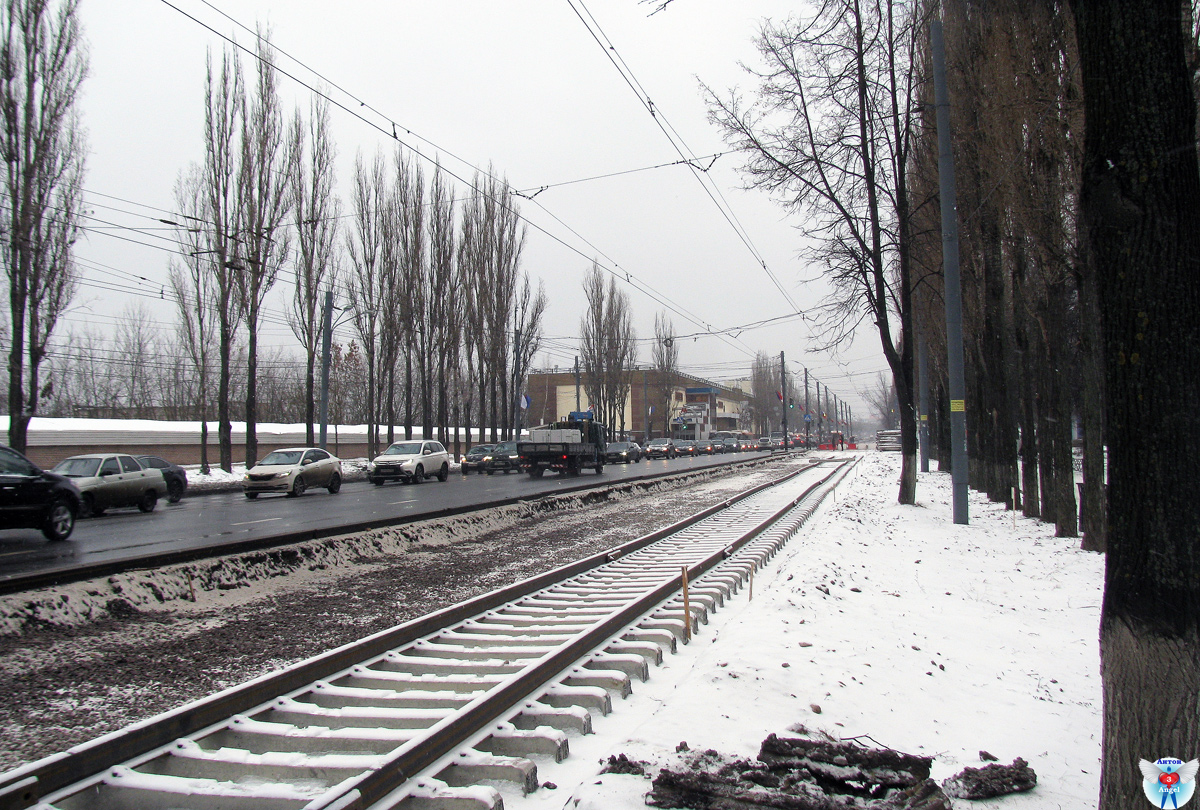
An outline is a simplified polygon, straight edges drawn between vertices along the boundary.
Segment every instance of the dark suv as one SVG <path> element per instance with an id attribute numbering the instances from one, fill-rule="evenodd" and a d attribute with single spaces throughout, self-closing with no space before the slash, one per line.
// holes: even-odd
<path id="1" fill-rule="evenodd" d="M 66 540 L 72 533 L 81 503 L 79 491 L 70 480 L 56 473 L 43 471 L 21 454 L 6 446 L 0 445 L 0 528 L 39 528 L 45 537 L 53 541 Z"/>
<path id="2" fill-rule="evenodd" d="M 497 444 L 485 460 L 483 468 L 489 476 L 497 471 L 502 471 L 506 474 L 511 471 L 519 471 L 519 458 L 516 443 L 511 441 Z"/>

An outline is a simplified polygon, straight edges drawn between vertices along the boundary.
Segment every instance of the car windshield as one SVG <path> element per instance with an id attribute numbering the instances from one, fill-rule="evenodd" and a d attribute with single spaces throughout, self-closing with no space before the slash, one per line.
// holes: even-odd
<path id="1" fill-rule="evenodd" d="M 677 446 L 683 447 L 687 447 L 694 446 L 695 442 L 687 440 L 677 442 Z"/>
<path id="2" fill-rule="evenodd" d="M 615 442 L 609 444 L 607 449 L 610 450 L 616 450 L 616 451 L 628 449 L 629 445 L 623 442 Z"/>
<path id="3" fill-rule="evenodd" d="M 649 446 L 664 446 L 668 444 L 668 440 L 664 439 L 656 439 L 651 441 Z"/>
<path id="4" fill-rule="evenodd" d="M 507 452 L 511 453 L 516 451 L 516 444 L 513 442 L 506 442 L 495 446 L 495 452 Z"/>
<path id="5" fill-rule="evenodd" d="M 399 442 L 391 445 L 384 451 L 383 455 L 418 455 L 421 451 L 421 442 Z"/>
<path id="6" fill-rule="evenodd" d="M 476 445 L 467 453 L 470 455 L 481 455 L 491 451 L 493 447 L 490 445 Z"/>
<path id="7" fill-rule="evenodd" d="M 271 452 L 258 463 L 263 466 L 272 465 L 295 465 L 299 463 L 303 454 L 303 450 L 281 450 Z"/>
<path id="8" fill-rule="evenodd" d="M 52 470 L 67 477 L 94 477 L 97 473 L 101 459 L 95 458 L 69 458 L 59 462 Z"/>

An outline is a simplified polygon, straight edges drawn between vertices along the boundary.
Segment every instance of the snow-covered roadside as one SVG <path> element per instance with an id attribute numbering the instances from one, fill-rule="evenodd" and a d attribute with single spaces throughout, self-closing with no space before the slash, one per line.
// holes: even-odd
<path id="1" fill-rule="evenodd" d="M 571 757 L 563 763 L 538 762 L 540 780 L 558 785 L 523 798 L 505 789 L 506 807 L 599 810 L 641 807 L 651 782 L 636 775 L 599 774 L 599 762 L 619 753 L 649 763 L 648 774 L 679 762 L 677 744 L 753 759 L 763 738 L 800 724 L 830 735 L 934 757 L 932 776 L 941 782 L 968 765 L 980 766 L 979 751 L 986 750 L 1006 763 L 1023 756 L 1038 774 L 1039 786 L 1029 793 L 988 801 L 955 800 L 956 807 L 1050 808 L 1088 806 L 1098 793 L 1101 720 L 1098 639 L 1103 557 L 1077 550 L 1078 540 L 1053 538 L 1053 526 L 1018 518 L 972 493 L 970 526 L 952 524 L 948 474 L 921 475 L 918 507 L 897 506 L 898 455 L 866 453 L 852 482 L 755 578 L 753 602 L 745 589 L 716 613 L 692 643 L 671 656 L 608 717 L 595 719 L 596 735 L 571 738 Z"/>

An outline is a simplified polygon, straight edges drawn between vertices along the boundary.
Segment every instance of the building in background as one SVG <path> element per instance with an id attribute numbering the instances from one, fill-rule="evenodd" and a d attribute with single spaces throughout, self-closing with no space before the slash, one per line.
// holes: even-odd
<path id="1" fill-rule="evenodd" d="M 748 397 L 741 389 L 680 373 L 674 375 L 669 407 L 660 398 L 661 387 L 658 370 L 652 369 L 634 369 L 625 409 L 626 423 L 608 426 L 612 435 L 623 433 L 635 440 L 668 436 L 679 438 L 706 438 L 715 431 L 737 431 L 743 429 L 743 414 Z M 577 391 L 574 370 L 558 371 L 530 371 L 525 390 L 531 401 L 525 416 L 526 426 L 542 425 L 563 419 L 572 411 L 590 409 L 583 378 Z"/>

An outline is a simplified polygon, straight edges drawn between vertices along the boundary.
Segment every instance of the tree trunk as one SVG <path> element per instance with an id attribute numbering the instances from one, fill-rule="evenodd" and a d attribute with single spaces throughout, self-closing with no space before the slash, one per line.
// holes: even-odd
<path id="1" fill-rule="evenodd" d="M 1131 4 L 1110 2 L 1072 3 L 1079 44 L 1087 126 L 1081 199 L 1091 271 L 1096 274 L 1099 306 L 1104 315 L 1105 429 L 1110 455 L 1108 548 L 1101 625 L 1101 667 L 1104 714 L 1100 809 L 1116 810 L 1140 801 L 1142 778 L 1136 761 L 1166 756 L 1195 757 L 1200 736 L 1200 547 L 1200 500 L 1192 467 L 1200 452 L 1200 420 L 1194 416 L 1200 393 L 1200 309 L 1200 171 L 1196 149 L 1196 105 L 1187 68 L 1179 0 L 1156 0 Z"/>
<path id="2" fill-rule="evenodd" d="M 1105 458 L 1103 426 L 1104 413 L 1103 400 L 1103 365 L 1101 321 L 1094 273 L 1085 273 L 1077 278 L 1080 299 L 1082 396 L 1080 407 L 1083 430 L 1083 473 L 1082 512 L 1083 550 L 1104 552 L 1107 546 L 1107 507 L 1105 491 Z"/>

